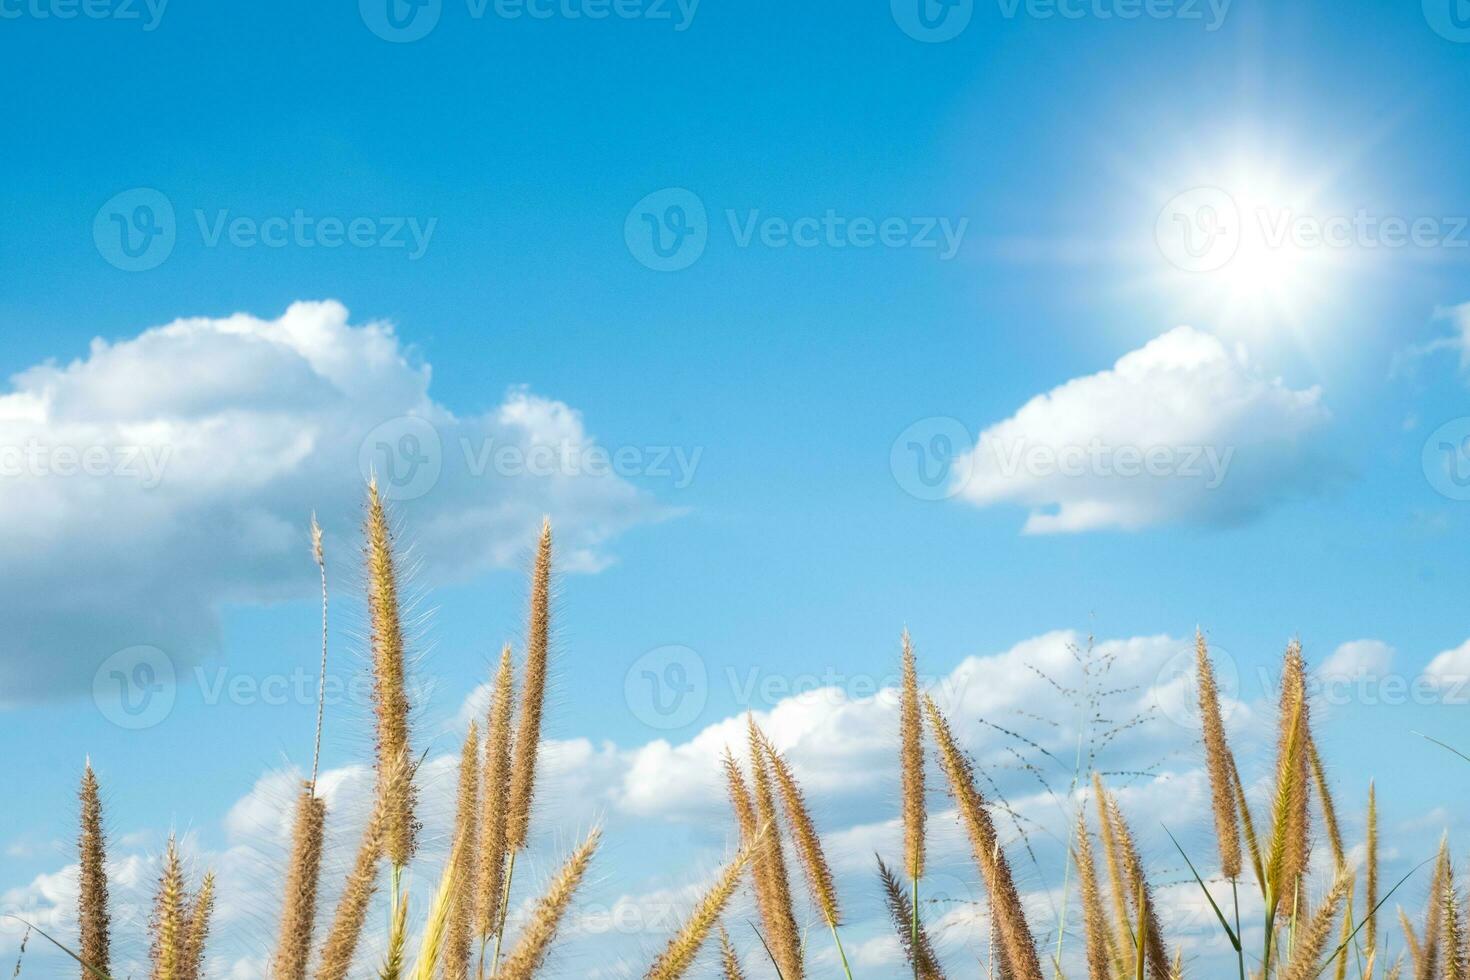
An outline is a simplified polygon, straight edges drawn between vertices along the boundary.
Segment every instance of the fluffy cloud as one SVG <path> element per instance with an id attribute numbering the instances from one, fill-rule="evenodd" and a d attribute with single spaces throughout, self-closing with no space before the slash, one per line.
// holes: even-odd
<path id="1" fill-rule="evenodd" d="M 1442 652 L 1436 655 L 1423 671 L 1423 677 L 1436 687 L 1443 689 L 1457 689 L 1464 686 L 1470 679 L 1470 638 L 1456 647 Z"/>
<path id="2" fill-rule="evenodd" d="M 1395 655 L 1395 649 L 1382 641 L 1371 639 L 1364 639 L 1342 643 L 1320 666 L 1316 672 L 1322 679 L 1350 681 L 1384 676 L 1390 669 Z"/>
<path id="3" fill-rule="evenodd" d="M 957 731 L 1006 800 L 996 819 L 1012 848 L 1035 922 L 1053 922 L 1062 850 L 1050 838 L 1065 833 L 1069 772 L 1052 771 L 1056 794 L 1038 789 L 1035 774 L 1019 767 L 1013 748 L 1039 767 L 1073 759 L 1079 735 L 1099 749 L 1099 763 L 1113 769 L 1156 770 L 1124 790 L 1124 804 L 1186 828 L 1207 791 L 1196 771 L 1158 765 L 1192 722 L 1170 706 L 1193 642 L 1160 636 L 1104 641 L 1087 656 L 1085 638 L 1066 630 L 1027 640 L 1000 654 L 968 657 L 948 672 L 922 679 L 951 717 Z M 718 764 L 725 745 L 743 750 L 744 716 L 718 719 L 684 742 L 655 741 L 623 748 L 576 739 L 543 744 L 535 847 L 519 866 L 518 904 L 525 909 L 566 848 L 596 819 L 607 823 L 608 843 L 563 933 L 554 975 L 588 975 L 594 964 L 623 963 L 598 976 L 638 976 L 730 850 L 730 826 Z M 860 698 L 831 687 L 753 707 L 762 726 L 792 761 L 806 789 L 851 913 L 850 936 L 858 957 L 876 967 L 899 955 L 870 886 L 874 851 L 891 856 L 901 848 L 894 760 L 897 723 L 896 692 L 884 682 L 876 695 Z M 301 784 L 298 770 L 269 771 L 226 813 L 218 832 L 192 834 L 183 840 L 193 870 L 215 869 L 221 898 L 212 950 L 215 976 L 258 976 L 272 942 L 281 868 L 289 846 L 291 803 Z M 932 926 L 943 955 L 957 963 L 970 962 L 986 928 L 966 843 L 935 774 L 931 807 L 929 895 L 937 902 Z M 323 906 L 330 908 L 364 822 L 373 786 L 370 769 L 358 764 L 324 772 L 319 785 L 329 811 Z M 147 951 L 140 943 L 163 834 L 156 833 L 114 847 L 114 901 L 123 956 L 138 965 Z M 425 907 L 448 849 L 457 759 L 447 754 L 429 758 L 420 769 L 423 842 L 414 871 L 415 909 Z M 63 936 L 72 934 L 75 865 L 4 893 L 5 900 Z M 1083 704 L 1059 695 L 1057 685 L 1083 699 L 1107 689 L 1110 723 L 1094 727 Z M 1250 709 L 1228 700 L 1232 728 L 1249 729 Z M 1046 873 L 1026 859 L 1019 838 L 1024 829 Z M 1026 735 L 1031 745 L 1002 735 L 986 721 Z M 640 834 L 660 841 L 655 855 L 637 846 Z M 737 939 L 756 956 L 752 938 L 741 929 Z M 466 713 L 478 712 L 478 692 L 468 697 Z M 1110 728 L 1136 718 L 1138 723 L 1116 733 Z M 1038 723 L 1032 711 L 1054 716 Z"/>
<path id="4" fill-rule="evenodd" d="M 1105 528 L 1132 529 L 1167 523 L 1230 523 L 1249 519 L 1286 494 L 1315 488 L 1324 471 L 1307 440 L 1329 418 L 1318 388 L 1292 389 L 1252 365 L 1243 349 L 1228 350 L 1218 338 L 1188 327 L 1178 327 L 1119 359 L 1111 369 L 1070 381 L 1030 400 L 1014 415 L 983 430 L 974 449 L 958 458 L 953 472 L 959 497 L 979 506 L 1014 502 L 1030 510 L 1024 529 L 1030 533 L 1075 532 Z"/>
<path id="5" fill-rule="evenodd" d="M 430 366 L 415 362 L 386 323 L 350 324 L 347 310 L 336 302 L 296 303 L 273 321 L 241 314 L 221 319 L 182 319 L 115 343 L 95 339 L 85 357 L 64 365 L 46 363 L 21 371 L 0 399 L 0 567 L 9 586 L 0 602 L 0 699 L 11 701 L 84 688 L 107 655 L 135 644 L 159 647 L 180 664 L 198 660 L 218 645 L 221 607 L 305 594 L 313 573 L 303 547 L 308 511 L 319 510 L 336 554 L 352 554 L 365 473 L 374 473 L 411 522 L 427 575 L 442 578 L 515 561 L 527 550 L 543 512 L 556 520 L 567 568 L 595 569 L 609 560 L 604 545 L 615 533 L 665 511 L 610 469 L 575 409 L 516 388 L 486 414 L 460 418 L 430 396 Z"/>

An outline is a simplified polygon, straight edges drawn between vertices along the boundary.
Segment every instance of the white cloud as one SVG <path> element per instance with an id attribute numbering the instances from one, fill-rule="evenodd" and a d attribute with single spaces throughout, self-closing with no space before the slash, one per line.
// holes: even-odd
<path id="1" fill-rule="evenodd" d="M 979 506 L 1013 502 L 1028 508 L 1027 533 L 1075 532 L 1105 528 L 1136 529 L 1166 523 L 1229 523 L 1247 520 L 1290 493 L 1315 489 L 1330 469 L 1317 460 L 1308 439 L 1329 419 L 1317 387 L 1295 390 L 1253 366 L 1243 348 L 1230 352 L 1218 338 L 1188 327 L 1178 327 L 1119 359 L 1111 369 L 1070 381 L 1030 400 L 1014 415 L 983 430 L 975 448 L 956 461 L 954 471 L 959 497 Z"/>
<path id="2" fill-rule="evenodd" d="M 1456 647 L 1442 652 L 1434 657 L 1423 672 L 1424 678 L 1432 684 L 1441 689 L 1455 688 L 1466 684 L 1470 679 L 1470 638 Z"/>
<path id="3" fill-rule="evenodd" d="M 1373 639 L 1362 639 L 1342 643 L 1317 669 L 1317 674 L 1325 680 L 1349 681 L 1381 677 L 1390 670 L 1395 654 L 1393 647 L 1381 641 Z"/>
<path id="4" fill-rule="evenodd" d="M 517 561 L 528 550 L 543 512 L 557 523 L 564 569 L 596 569 L 609 560 L 604 544 L 622 529 L 668 512 L 607 468 L 588 473 L 586 450 L 595 444 L 576 410 L 514 387 L 489 413 L 461 418 L 431 397 L 429 365 L 415 361 L 386 323 L 350 324 L 347 310 L 337 302 L 295 303 L 274 321 L 240 314 L 221 319 L 182 319 L 118 342 L 94 340 L 86 356 L 65 365 L 47 362 L 18 373 L 0 399 L 0 509 L 0 570 L 9 584 L 0 603 L 0 688 L 10 700 L 84 689 L 103 658 L 134 644 L 158 647 L 183 666 L 218 648 L 221 607 L 308 594 L 314 573 L 304 543 L 308 513 L 320 512 L 332 552 L 345 560 L 355 553 L 364 469 L 376 470 L 407 521 L 427 575 L 444 578 Z"/>
<path id="5" fill-rule="evenodd" d="M 1158 824 L 1165 823 L 1202 854 L 1209 848 L 1189 835 L 1208 832 L 1208 786 L 1197 759 L 1180 759 L 1179 743 L 1191 740 L 1191 721 L 1169 704 L 1184 685 L 1178 663 L 1192 662 L 1193 640 L 1154 636 L 1101 641 L 1084 657 L 1085 637 L 1057 630 L 1022 642 L 998 654 L 966 657 L 950 671 L 923 679 L 977 761 L 1034 927 L 1042 935 L 1058 921 L 1064 842 L 1077 801 L 1068 788 L 1079 737 L 1099 749 L 1098 766 L 1113 770 L 1152 769 L 1152 775 L 1111 778 L 1150 858 L 1171 869 L 1176 859 Z M 516 908 L 525 911 L 565 851 L 595 819 L 607 822 L 606 843 L 560 938 L 550 976 L 636 977 L 650 961 L 734 845 L 718 760 L 727 743 L 743 755 L 744 715 L 716 720 L 683 742 L 659 740 L 624 748 L 577 739 L 543 743 L 534 845 L 517 865 Z M 857 698 L 830 687 L 764 705 L 756 716 L 799 773 L 835 872 L 849 923 L 843 931 L 849 954 L 875 971 L 889 971 L 900 956 L 874 887 L 874 851 L 891 860 L 902 849 L 896 802 L 897 707 L 888 678 L 876 696 Z M 272 943 L 293 800 L 302 774 L 290 769 L 266 773 L 225 815 L 219 832 L 186 837 L 191 869 L 217 871 L 221 898 L 211 952 L 214 976 L 257 976 Z M 986 949 L 987 924 L 969 847 L 936 768 L 930 767 L 928 920 L 941 956 L 958 971 Z M 322 908 L 331 908 L 364 822 L 372 786 L 371 770 L 359 765 L 324 771 L 319 785 L 328 809 Z M 456 758 L 445 753 L 427 760 L 420 769 L 423 843 L 412 873 L 413 909 L 422 914 L 446 854 L 452 819 Z M 156 876 L 159 833 L 152 848 L 126 847 L 114 854 L 114 907 L 126 910 L 118 930 L 129 963 L 141 964 L 148 895 Z M 75 865 L 5 893 L 2 899 L 69 936 L 74 933 Z M 1255 724 L 1225 683 L 1230 725 L 1247 759 Z M 748 929 L 749 895 L 741 895 L 728 922 L 753 965 L 761 956 Z M 1173 935 L 1205 933 L 1214 922 L 1182 911 L 1170 923 Z M 1016 746 L 1053 785 L 1045 790 L 1004 746 Z M 981 723 L 980 718 L 1025 734 L 1037 748 L 1028 749 Z M 830 949 L 818 940 L 812 961 L 836 970 Z M 804 898 L 802 921 L 824 935 Z M 382 950 L 370 945 L 358 962 L 367 967 Z M 1102 713 L 1110 720 L 1090 731 L 1085 719 Z M 378 906 L 369 921 L 383 922 L 387 911 Z M 199 838 L 221 842 L 214 850 L 200 846 Z M 1105 690 L 1116 692 L 1099 702 L 1087 700 Z"/>

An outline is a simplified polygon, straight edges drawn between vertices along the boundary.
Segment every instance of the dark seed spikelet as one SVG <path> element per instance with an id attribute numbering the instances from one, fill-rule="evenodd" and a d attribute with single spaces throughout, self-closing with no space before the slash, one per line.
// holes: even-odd
<path id="1" fill-rule="evenodd" d="M 909 962 L 920 980 L 944 980 L 944 975 L 940 967 L 927 931 L 921 923 L 915 931 L 912 906 L 898 879 L 880 858 L 877 858 L 880 880 L 889 914 Z"/>

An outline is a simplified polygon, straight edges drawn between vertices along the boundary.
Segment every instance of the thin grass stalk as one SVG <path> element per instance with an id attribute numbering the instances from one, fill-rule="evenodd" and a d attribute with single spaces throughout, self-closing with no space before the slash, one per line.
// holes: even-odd
<path id="1" fill-rule="evenodd" d="M 601 830 L 595 827 L 579 847 L 574 851 L 538 902 L 526 927 L 515 946 L 509 954 L 499 975 L 507 980 L 530 980 L 543 964 L 562 919 L 584 875 L 600 840 Z"/>
<path id="2" fill-rule="evenodd" d="M 900 747 L 901 792 L 904 836 L 905 870 L 910 878 L 913 896 L 910 944 L 917 946 L 919 937 L 919 884 L 924 871 L 926 813 L 924 795 L 923 723 L 918 690 L 916 662 L 910 635 L 905 628 L 901 638 Z M 916 976 L 919 967 L 915 961 Z"/>
<path id="3" fill-rule="evenodd" d="M 453 965 L 448 959 L 452 952 L 449 947 L 457 897 L 468 892 L 463 886 L 463 880 L 473 868 L 473 861 L 462 861 L 463 850 L 467 846 L 468 836 L 460 835 L 456 839 L 444 869 L 422 933 L 418 958 L 411 976 L 413 980 L 437 980 L 440 976 L 449 977 Z"/>
<path id="4" fill-rule="evenodd" d="M 1365 928 L 1365 944 L 1368 955 L 1371 959 L 1377 947 L 1378 935 L 1377 913 L 1379 885 L 1379 834 L 1375 784 L 1370 780 L 1368 796 L 1366 824 L 1365 886 L 1367 909 Z"/>
<path id="5" fill-rule="evenodd" d="M 1446 842 L 1442 841 L 1430 890 L 1430 897 L 1427 904 L 1420 957 L 1417 967 L 1417 980 L 1440 980 L 1441 964 L 1443 953 L 1444 906 L 1442 900 L 1444 889 L 1445 870 L 1448 863 Z"/>
<path id="6" fill-rule="evenodd" d="M 1407 949 L 1410 956 L 1410 962 L 1413 973 L 1417 976 L 1420 974 L 1423 957 L 1423 948 L 1416 932 L 1404 910 L 1400 907 L 1398 911 L 1398 916 Z"/>
<path id="7" fill-rule="evenodd" d="M 1109 793 L 1108 802 L 1115 839 L 1122 857 L 1130 891 L 1136 897 L 1135 914 L 1139 924 L 1139 933 L 1148 937 L 1145 945 L 1151 975 L 1158 980 L 1168 980 L 1171 969 L 1154 901 L 1132 833 L 1115 799 Z"/>
<path id="8" fill-rule="evenodd" d="M 328 588 L 324 554 L 323 532 L 313 511 L 310 524 L 313 558 L 319 569 L 321 602 L 321 651 L 319 684 L 312 767 L 309 785 L 313 795 L 318 778 L 324 718 L 328 652 Z"/>
<path id="9" fill-rule="evenodd" d="M 102 975 L 110 972 L 110 917 L 108 909 L 108 885 L 106 871 L 106 847 L 99 787 L 95 773 L 87 759 L 79 791 L 80 805 L 78 917 L 80 929 L 79 956 L 83 963 L 83 976 L 86 980 L 88 967 Z"/>
<path id="10" fill-rule="evenodd" d="M 479 838 L 480 796 L 480 743 L 478 725 L 471 719 L 461 753 L 454 835 L 453 888 L 448 900 L 448 918 L 442 958 L 444 980 L 467 980 L 469 974 L 473 929 L 475 922 L 476 881 L 475 876 Z"/>
<path id="11" fill-rule="evenodd" d="M 170 835 L 163 860 L 160 878 L 156 892 L 151 926 L 152 938 L 151 952 L 152 980 L 182 980 L 186 935 L 185 929 L 186 901 L 182 868 L 175 839 Z"/>
<path id="12" fill-rule="evenodd" d="M 181 980 L 198 980 L 203 971 L 204 957 L 215 904 L 215 878 L 212 872 L 205 874 L 198 892 L 191 903 L 184 922 L 184 934 L 179 976 Z"/>
<path id="13" fill-rule="evenodd" d="M 322 949 L 315 980 L 344 980 L 350 970 L 359 944 L 369 905 L 377 887 L 388 799 L 397 797 L 397 792 L 380 793 L 375 796 L 373 809 L 363 832 L 352 868 L 347 877 Z M 390 769 L 390 780 L 407 780 L 410 776 L 407 760 L 400 758 Z"/>
<path id="14" fill-rule="evenodd" d="M 549 520 L 543 520 L 532 576 L 531 602 L 519 721 L 514 744 L 515 761 L 512 770 L 507 822 L 507 848 L 513 852 L 522 849 L 527 843 L 534 792 L 547 678 L 550 622 L 550 580 L 552 561 L 552 532 Z"/>
<path id="15" fill-rule="evenodd" d="M 1277 781 L 1272 810 L 1272 834 L 1265 866 L 1265 916 L 1262 976 L 1270 978 L 1278 911 L 1283 895 L 1283 885 L 1290 882 L 1295 894 L 1295 880 L 1291 877 L 1287 857 L 1294 805 L 1299 793 L 1296 784 L 1304 774 L 1298 760 L 1303 756 L 1303 715 L 1305 708 L 1305 688 L 1295 688 L 1294 701 L 1287 705 L 1281 721 L 1277 766 Z"/>
<path id="16" fill-rule="evenodd" d="M 851 980 L 851 971 L 839 933 L 842 918 L 833 876 L 800 785 L 785 758 L 767 741 L 766 748 L 787 819 L 813 902 L 820 912 L 832 935 L 845 975 Z"/>
<path id="17" fill-rule="evenodd" d="M 770 944 L 783 980 L 800 980 L 803 974 L 801 935 L 795 919 L 787 867 L 781 843 L 772 778 L 763 747 L 765 740 L 752 715 L 747 715 L 749 758 L 755 817 L 762 831 L 755 875 L 764 879 L 770 914 L 767 925 L 767 939 Z"/>
<path id="18" fill-rule="evenodd" d="M 726 929 L 721 925 L 720 930 L 720 956 L 723 980 L 745 980 L 738 953 L 734 946 Z"/>
<path id="19" fill-rule="evenodd" d="M 1283 661 L 1280 708 L 1282 718 L 1292 717 L 1292 733 L 1282 730 L 1278 742 L 1280 764 L 1290 764 L 1293 768 L 1290 791 L 1283 814 L 1285 825 L 1278 894 L 1298 894 L 1301 880 L 1307 872 L 1311 852 L 1309 807 L 1310 785 L 1310 709 L 1306 696 L 1306 667 L 1299 641 L 1293 640 L 1289 645 Z"/>
<path id="20" fill-rule="evenodd" d="M 1334 860 L 1334 868 L 1339 870 L 1346 866 L 1346 854 L 1337 818 L 1335 806 L 1325 774 L 1324 768 L 1314 739 L 1309 738 L 1307 742 L 1308 757 L 1314 785 L 1321 805 L 1323 819 Z"/>
<path id="21" fill-rule="evenodd" d="M 480 964 L 476 975 L 483 975 L 485 949 L 491 934 L 497 936 L 494 962 L 498 962 L 499 934 L 502 930 L 507 867 L 507 827 L 511 777 L 511 734 L 514 723 L 514 682 L 510 648 L 508 644 L 503 648 L 493 684 L 488 712 L 480 823 L 480 842 L 475 880 L 476 933 L 480 943 Z"/>
<path id="22" fill-rule="evenodd" d="M 272 970 L 273 980 L 304 980 L 308 968 L 317 908 L 317 896 L 324 842 L 325 802 L 313 794 L 313 783 L 306 783 L 298 797 L 293 820 L 292 844 L 284 889 L 284 900 Z"/>
<path id="23" fill-rule="evenodd" d="M 1196 632 L 1196 666 L 1207 774 L 1210 782 L 1214 820 L 1222 873 L 1228 879 L 1237 878 L 1241 874 L 1242 860 L 1237 806 L 1230 770 L 1230 755 L 1221 710 L 1219 693 L 1206 642 L 1201 631 Z"/>
<path id="24" fill-rule="evenodd" d="M 1332 935 L 1334 923 L 1353 880 L 1351 874 L 1339 873 L 1324 899 L 1294 941 L 1291 956 L 1282 975 L 1282 980 L 1313 980 L 1321 971 L 1320 964 L 1328 939 Z"/>
<path id="25" fill-rule="evenodd" d="M 375 479 L 369 485 L 368 514 L 365 527 L 370 630 L 373 670 L 373 703 L 377 726 L 378 793 L 385 796 L 383 835 L 384 854 L 396 868 L 408 866 L 415 849 L 414 791 L 412 782 L 390 778 L 389 773 L 399 759 L 412 758 L 409 737 L 409 701 L 406 688 L 405 641 L 401 622 L 393 534 Z"/>
<path id="26" fill-rule="evenodd" d="M 1251 862 L 1252 869 L 1263 897 L 1266 892 L 1265 870 L 1256 828 L 1233 753 L 1228 753 L 1231 781 L 1238 806 L 1237 811 L 1240 817 L 1242 833 Z"/>
<path id="27" fill-rule="evenodd" d="M 972 854 L 986 884 L 1000 927 L 1004 954 L 1017 980 L 1041 980 L 1042 974 L 1036 948 L 1010 868 L 1002 849 L 984 798 L 975 785 L 971 764 L 957 745 L 946 720 L 932 699 L 926 697 L 925 705 L 938 750 L 938 755 L 971 845 Z"/>
<path id="28" fill-rule="evenodd" d="M 1136 936 L 1130 920 L 1128 888 L 1125 878 L 1124 864 L 1108 804 L 1108 796 L 1102 785 L 1100 775 L 1094 772 L 1092 778 L 1094 803 L 1097 809 L 1101 837 L 1108 874 L 1114 915 L 1113 948 L 1117 973 L 1120 977 L 1127 974 L 1131 957 L 1129 951 L 1136 947 Z"/>
<path id="29" fill-rule="evenodd" d="M 1090 980 L 1113 980 L 1113 955 L 1110 950 L 1111 936 L 1099 889 L 1092 848 L 1084 813 L 1079 811 L 1076 830 L 1076 859 L 1082 905 L 1085 936 L 1085 956 Z"/>
<path id="30" fill-rule="evenodd" d="M 646 973 L 645 980 L 677 980 L 686 974 L 738 885 L 741 877 L 759 844 L 758 840 L 746 846 L 727 864 L 714 884 L 707 890 L 681 927 Z"/>

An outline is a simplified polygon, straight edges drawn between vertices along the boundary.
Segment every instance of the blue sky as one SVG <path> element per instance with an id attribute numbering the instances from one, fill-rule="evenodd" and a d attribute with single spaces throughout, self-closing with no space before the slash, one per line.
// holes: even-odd
<path id="1" fill-rule="evenodd" d="M 232 847 L 227 815 L 265 773 L 308 764 L 314 699 L 211 698 L 194 669 L 255 684 L 316 664 L 316 606 L 304 524 L 315 508 L 328 530 L 334 592 L 333 651 L 346 674 L 361 617 L 353 562 L 363 440 L 405 414 L 431 418 L 447 475 L 394 510 L 423 562 L 424 744 L 452 752 L 459 713 L 503 641 L 521 638 L 528 548 L 541 512 L 568 528 L 551 736 L 633 758 L 659 738 L 676 746 L 770 698 L 744 699 L 730 675 L 769 679 L 776 694 L 833 671 L 842 685 L 891 681 L 905 624 L 933 677 L 1062 629 L 1184 650 L 1197 623 L 1238 664 L 1247 703 L 1292 635 L 1320 665 L 1347 643 L 1371 673 L 1416 682 L 1437 656 L 1466 642 L 1465 508 L 1438 444 L 1463 440 L 1470 327 L 1467 143 L 1470 51 L 1446 4 L 1159 4 L 1130 19 L 1121 0 L 1060 5 L 976 0 L 960 33 L 939 42 L 890 4 L 630 3 L 603 20 L 571 0 L 516 18 L 446 0 L 425 37 L 390 42 L 374 5 L 103 5 L 69 20 L 60 0 L 0 4 L 0 48 L 11 150 L 0 162 L 8 219 L 0 230 L 0 370 L 13 377 L 0 413 L 6 437 L 116 446 L 171 421 L 173 456 L 156 489 L 116 476 L 6 475 L 8 577 L 24 585 L 4 604 L 20 638 L 3 646 L 3 732 L 23 801 L 0 812 L 7 903 L 36 913 L 58 902 L 41 884 L 68 864 L 75 780 L 89 753 L 103 779 L 120 850 L 153 856 L 170 827 L 194 836 L 202 859 Z M 1357 695 L 1322 712 L 1320 738 L 1355 800 L 1372 774 L 1395 821 L 1464 808 L 1453 761 L 1410 733 L 1470 745 L 1462 712 L 1441 690 L 1400 705 Z M 1234 452 L 1224 483 L 971 472 L 940 452 L 944 499 L 919 499 L 907 460 L 955 427 L 973 443 L 983 432 L 1038 441 L 1211 447 Z M 601 889 L 638 894 L 722 853 L 715 817 L 639 811 L 627 777 L 588 793 L 615 836 Z M 630 472 L 608 478 L 466 474 L 460 449 L 552 433 L 632 452 Z M 162 648 L 181 678 L 171 712 L 146 730 L 120 729 L 89 693 L 99 663 L 136 644 Z M 1285 214 L 1306 234 L 1355 215 L 1346 245 L 1242 243 L 1182 269 L 1171 206 L 1208 233 L 1197 187 L 1223 190 L 1240 226 L 1266 235 Z M 708 676 L 701 709 L 675 729 L 651 726 L 624 683 L 648 650 L 685 646 Z M 172 231 L 135 272 L 109 236 L 143 203 Z M 361 711 L 329 712 L 324 765 L 342 768 L 366 757 Z M 829 815 L 853 831 L 889 818 L 884 788 L 846 792 L 836 783 Z M 673 205 L 703 229 L 663 272 L 639 229 L 680 227 Z M 298 339 L 257 358 L 218 325 L 239 312 L 249 337 L 295 322 Z M 365 390 L 301 368 L 309 335 L 338 352 Z M 1187 785 L 1196 750 L 1175 731 L 1166 768 Z M 1420 225 L 1423 242 L 1384 246 L 1385 219 Z M 1059 505 L 1081 522 L 1055 533 L 1023 533 Z M 363 245 L 331 245 L 324 218 L 359 224 Z M 891 226 L 894 245 L 864 243 L 862 222 Z M 786 241 L 800 220 L 824 229 L 806 246 Z M 668 840 L 668 859 L 643 866 L 640 846 Z M 1470 651 L 1438 670 L 1470 669 Z"/>

